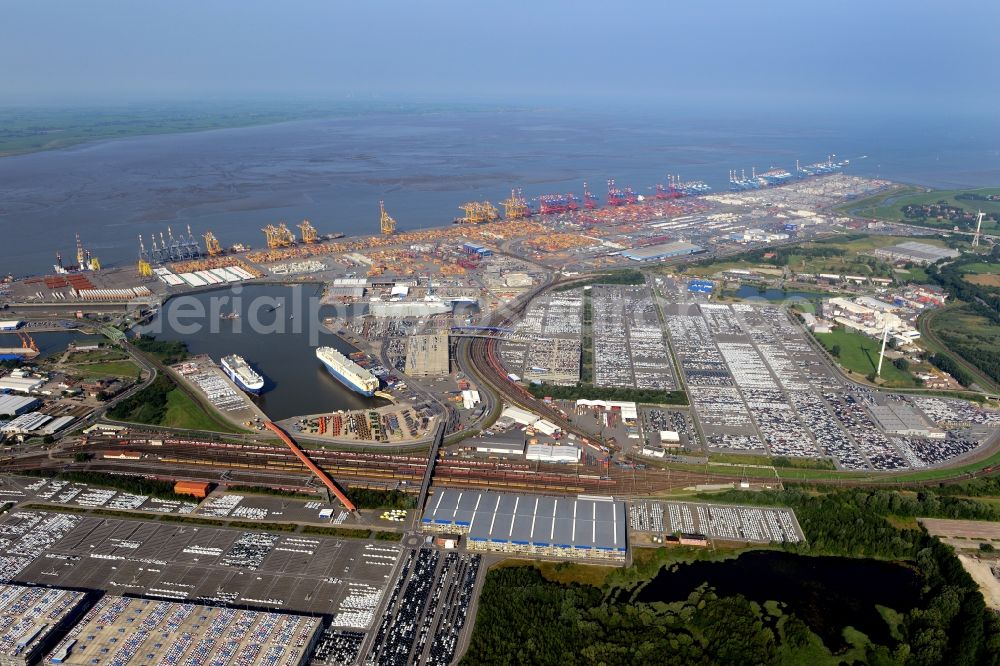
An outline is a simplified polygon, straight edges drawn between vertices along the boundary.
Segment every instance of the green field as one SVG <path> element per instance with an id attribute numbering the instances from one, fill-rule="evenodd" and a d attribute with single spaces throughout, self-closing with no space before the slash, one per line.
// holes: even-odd
<path id="1" fill-rule="evenodd" d="M 109 362 L 93 363 L 72 366 L 71 370 L 73 374 L 78 376 L 85 380 L 90 380 L 108 377 L 137 377 L 139 373 L 139 368 L 132 361 L 107 361 Z"/>
<path id="2" fill-rule="evenodd" d="M 774 271 L 786 269 L 794 273 L 852 275 L 883 277 L 893 277 L 899 280 L 927 281 L 927 274 L 919 268 L 903 272 L 895 271 L 889 263 L 868 255 L 876 249 L 914 240 L 908 237 L 867 235 L 831 236 L 819 241 L 796 244 L 768 250 L 756 250 L 721 261 L 704 264 L 696 263 L 685 268 L 684 273 L 692 275 L 710 276 L 728 269 L 737 269 Z M 921 242 L 941 247 L 946 245 L 942 240 L 934 238 L 920 238 Z"/>
<path id="3" fill-rule="evenodd" d="M 903 218 L 902 207 L 912 204 L 934 204 L 940 202 L 972 212 L 980 210 L 986 213 L 1000 214 L 1000 201 L 988 201 L 961 199 L 955 197 L 965 194 L 991 195 L 1000 194 L 1000 188 L 985 188 L 965 190 L 930 190 L 907 186 L 903 186 L 874 196 L 850 202 L 837 207 L 837 210 L 854 216 L 915 224 L 937 228 L 951 229 L 955 224 L 948 220 Z M 984 220 L 982 228 L 984 232 L 994 233 L 1000 230 L 1000 225 L 991 220 Z"/>
<path id="4" fill-rule="evenodd" d="M 838 328 L 832 332 L 816 334 L 816 338 L 835 358 L 842 367 L 864 377 L 877 370 L 881 342 L 864 335 Z M 895 388 L 912 388 L 918 385 L 912 374 L 899 370 L 887 359 L 882 366 L 881 379 L 884 386 Z M 839 347 L 839 355 L 833 355 L 833 347 Z"/>
<path id="5" fill-rule="evenodd" d="M 240 432 L 240 431 L 224 423 L 221 419 L 217 419 L 208 414 L 179 388 L 175 388 L 167 394 L 166 412 L 160 424 L 169 427 L 226 432 Z"/>

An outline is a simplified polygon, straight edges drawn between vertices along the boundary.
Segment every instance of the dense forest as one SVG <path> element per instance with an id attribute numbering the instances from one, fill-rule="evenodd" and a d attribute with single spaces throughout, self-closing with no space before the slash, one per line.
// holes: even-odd
<path id="1" fill-rule="evenodd" d="M 684 604 L 620 603 L 620 592 L 650 579 L 660 567 L 654 569 L 633 567 L 610 575 L 603 587 L 550 582 L 532 566 L 497 568 L 488 572 L 472 641 L 464 660 L 466 664 L 747 664 L 816 663 L 819 638 L 808 623 L 810 619 L 787 613 L 776 621 L 758 605 L 738 595 L 718 598 L 711 589 L 695 592 Z M 880 490 L 838 491 L 817 496 L 811 488 L 713 496 L 713 500 L 792 506 L 809 542 L 785 548 L 806 555 L 826 554 L 907 561 L 919 574 L 923 587 L 917 607 L 898 610 L 901 614 L 892 645 L 867 644 L 864 651 L 843 663 L 930 665 L 1000 664 L 1000 620 L 986 608 L 978 589 L 949 548 L 919 529 L 899 529 L 885 517 L 924 515 L 996 519 L 996 509 L 970 500 L 930 492 L 908 493 Z"/>
<path id="2" fill-rule="evenodd" d="M 382 490 L 359 488 L 349 488 L 347 492 L 349 499 L 360 509 L 410 509 L 416 507 L 416 497 L 399 490 Z"/>
<path id="3" fill-rule="evenodd" d="M 602 387 L 580 384 L 565 386 L 542 383 L 528 385 L 529 391 L 537 398 L 548 397 L 561 400 L 590 399 L 594 400 L 629 401 L 652 404 L 687 405 L 688 401 L 685 391 L 666 391 L 651 389 L 638 389 L 622 387 Z"/>
<path id="4" fill-rule="evenodd" d="M 186 359 L 188 355 L 188 350 L 185 342 L 175 341 L 160 341 L 148 335 L 141 335 L 131 343 L 139 350 L 155 356 L 162 362 L 167 365 L 171 365 L 182 361 Z"/>
<path id="5" fill-rule="evenodd" d="M 107 413 L 109 418 L 119 420 L 139 423 L 154 424 L 160 423 L 166 414 L 168 395 L 175 387 L 174 383 L 167 377 L 161 374 L 149 386 L 120 401 L 109 409 Z"/>

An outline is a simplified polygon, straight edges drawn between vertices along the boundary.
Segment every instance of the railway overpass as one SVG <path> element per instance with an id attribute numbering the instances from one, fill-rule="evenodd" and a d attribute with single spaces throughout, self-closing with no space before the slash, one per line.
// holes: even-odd
<path id="1" fill-rule="evenodd" d="M 273 431 L 292 452 L 332 493 L 350 513 L 358 514 L 355 506 L 346 496 L 337 484 L 305 454 L 284 430 L 271 421 L 267 421 L 265 425 L 269 430 Z"/>

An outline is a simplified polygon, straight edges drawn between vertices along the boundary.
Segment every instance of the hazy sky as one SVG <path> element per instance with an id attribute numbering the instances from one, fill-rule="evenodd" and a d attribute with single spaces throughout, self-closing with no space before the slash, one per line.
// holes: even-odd
<path id="1" fill-rule="evenodd" d="M 0 31 L 0 105 L 69 98 L 94 102 L 147 97 L 226 97 L 279 94 L 341 98 L 345 96 L 414 99 L 505 99 L 514 102 L 563 97 L 679 99 L 700 98 L 733 105 L 795 100 L 886 104 L 932 100 L 937 104 L 994 104 L 998 102 L 997 67 L 1000 57 L 1000 3 L 993 0 L 705 0 L 595 1 L 361 0 L 14 0 L 3 3 Z"/>

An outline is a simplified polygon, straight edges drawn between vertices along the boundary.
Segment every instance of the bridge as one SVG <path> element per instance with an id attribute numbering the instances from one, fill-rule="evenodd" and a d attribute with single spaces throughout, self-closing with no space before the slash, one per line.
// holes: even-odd
<path id="1" fill-rule="evenodd" d="M 271 421 L 266 421 L 265 426 L 276 434 L 294 454 L 332 493 L 343 505 L 346 509 L 352 513 L 357 514 L 357 510 L 355 506 L 346 496 L 340 488 L 327 474 L 311 461 L 308 457 L 283 429 Z"/>
<path id="2" fill-rule="evenodd" d="M 443 420 L 438 424 L 428 457 L 428 461 L 418 497 L 414 519 L 414 526 L 419 525 L 434 472 L 435 466 L 439 455 L 439 451 L 444 439 L 446 427 Z"/>

